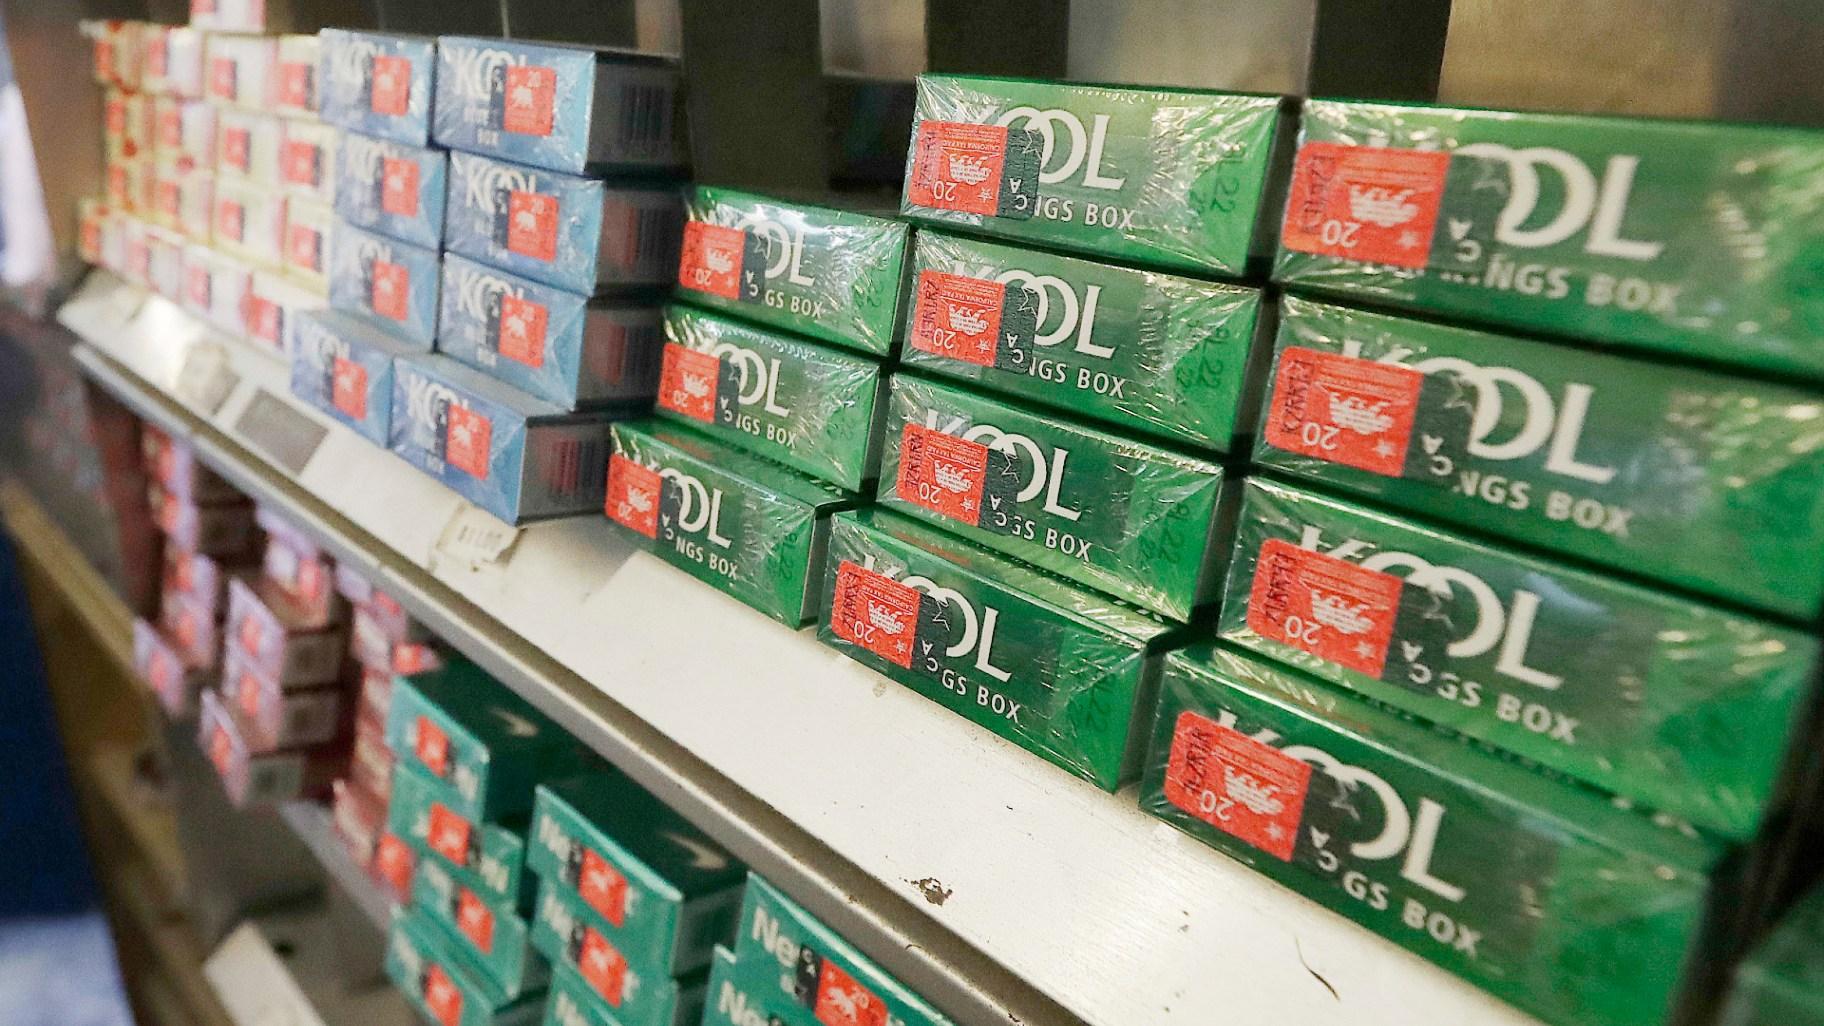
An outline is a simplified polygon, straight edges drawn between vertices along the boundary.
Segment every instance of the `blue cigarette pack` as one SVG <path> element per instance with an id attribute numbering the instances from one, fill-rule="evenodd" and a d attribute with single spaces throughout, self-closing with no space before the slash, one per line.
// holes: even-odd
<path id="1" fill-rule="evenodd" d="M 435 38 L 325 28 L 319 33 L 321 68 L 320 118 L 342 128 L 415 146 L 425 146 L 429 139 L 435 67 Z"/>
<path id="2" fill-rule="evenodd" d="M 376 445 L 387 446 L 389 438 L 394 360 L 413 351 L 392 336 L 347 315 L 329 311 L 312 311 L 299 314 L 295 325 L 290 384 L 292 394 L 333 417 Z"/>
<path id="3" fill-rule="evenodd" d="M 437 252 L 360 229 L 345 220 L 338 219 L 332 232 L 328 298 L 330 307 L 359 317 L 391 333 L 422 351 L 430 351 L 435 337 L 440 267 Z"/>
<path id="4" fill-rule="evenodd" d="M 519 389 L 572 410 L 580 406 L 633 406 L 649 403 L 655 393 L 662 349 L 661 309 L 651 300 L 594 300 L 498 270 L 451 253 L 444 258 L 437 350 Z"/>
<path id="5" fill-rule="evenodd" d="M 618 288 L 668 285 L 675 275 L 682 228 L 682 195 L 677 188 L 648 182 L 614 183 L 528 167 L 467 153 L 451 153 L 445 228 L 446 249 L 528 278 L 585 295 Z"/>
<path id="6" fill-rule="evenodd" d="M 453 36 L 439 37 L 433 136 L 440 145 L 576 175 L 594 171 L 651 171 L 681 168 L 688 160 L 682 130 L 678 65 L 673 59 L 634 51 Z"/>
<path id="7" fill-rule="evenodd" d="M 343 132 L 337 154 L 335 212 L 350 223 L 405 242 L 435 249 L 442 243 L 448 160 L 443 150 L 412 146 L 351 132 Z"/>
<path id="8" fill-rule="evenodd" d="M 395 361 L 390 449 L 507 524 L 598 511 L 603 508 L 611 415 L 606 412 L 574 412 L 525 394 L 447 357 L 425 354 Z"/>

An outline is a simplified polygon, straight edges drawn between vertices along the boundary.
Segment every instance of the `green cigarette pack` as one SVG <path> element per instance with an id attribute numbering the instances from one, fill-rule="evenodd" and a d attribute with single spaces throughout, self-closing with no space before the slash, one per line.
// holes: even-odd
<path id="1" fill-rule="evenodd" d="M 1240 276 L 1267 262 L 1278 212 L 1273 186 L 1274 153 L 1285 107 L 1282 97 L 968 76 L 920 75 L 901 211 L 917 220 L 1124 261 L 1207 274 Z"/>
<path id="2" fill-rule="evenodd" d="M 622 1026 L 622 1020 L 616 1016 L 608 1005 L 595 995 L 588 982 L 577 971 L 560 965 L 553 972 L 544 1026 Z M 680 986 L 679 995 L 671 1019 L 661 1026 L 700 1026 L 704 1012 L 706 987 L 703 982 Z"/>
<path id="3" fill-rule="evenodd" d="M 1306 102 L 1274 276 L 1277 281 L 1492 324 L 1725 363 L 1824 378 L 1824 132 L 1789 128 L 1338 101 Z"/>
<path id="4" fill-rule="evenodd" d="M 772 326 L 876 355 L 889 353 L 894 339 L 909 226 L 883 217 L 765 197 L 717 187 L 699 186 L 687 193 L 685 227 L 677 280 L 681 298 Z"/>
<path id="5" fill-rule="evenodd" d="M 473 821 L 442 802 L 436 782 L 413 763 L 402 760 L 394 765 L 388 816 L 388 828 L 416 851 L 422 861 L 440 860 L 454 881 L 496 906 L 518 909 L 528 908 L 534 882 L 524 867 L 526 848 L 523 822 L 511 825 Z"/>
<path id="6" fill-rule="evenodd" d="M 834 1023 L 889 1023 L 898 1026 L 950 1026 L 950 1020 L 757 874 L 749 874 L 734 951 L 735 964 L 753 984 L 753 997 L 769 1008 L 784 1000 L 788 1005 L 782 1019 L 793 1026 Z M 710 994 L 709 1008 L 720 1008 L 717 995 Z"/>
<path id="7" fill-rule="evenodd" d="M 1815 887 L 1786 912 L 1775 928 L 1735 967 L 1733 984 L 1717 1026 L 1816 1026 L 1824 1021 L 1824 887 Z M 714 1002 L 714 977 L 710 1000 Z"/>
<path id="8" fill-rule="evenodd" d="M 828 518 L 833 512 L 854 506 L 856 497 L 779 465 L 711 441 L 687 430 L 654 419 L 614 424 L 606 504 L 606 514 L 642 547 L 775 620 L 796 628 L 815 620 L 821 579 L 817 574 L 827 542 Z"/>
<path id="9" fill-rule="evenodd" d="M 1282 300 L 1281 321 L 1254 462 L 1393 506 L 1776 613 L 1810 618 L 1824 597 L 1824 395 L 1701 371 L 1287 297 Z"/>
<path id="10" fill-rule="evenodd" d="M 511 999 L 545 988 L 549 978 L 548 964 L 529 944 L 529 925 L 516 908 L 459 883 L 441 859 L 421 858 L 412 877 L 412 907 L 440 924 L 474 964 Z"/>
<path id="11" fill-rule="evenodd" d="M 664 312 L 665 341 L 655 413 L 678 420 L 714 438 L 854 492 L 876 476 L 879 450 L 879 416 L 886 379 L 878 362 L 728 318 L 673 304 Z"/>
<path id="12" fill-rule="evenodd" d="M 385 963 L 386 975 L 426 1021 L 447 1026 L 529 1026 L 539 1022 L 545 1006 L 543 991 L 514 998 L 504 993 L 464 952 L 455 938 L 423 912 L 415 910 L 396 915 L 390 928 Z"/>
<path id="13" fill-rule="evenodd" d="M 532 936 L 534 946 L 551 961 L 555 975 L 568 970 L 580 976 L 585 986 L 582 997 L 606 1005 L 613 1022 L 621 1026 L 675 1026 L 683 988 L 677 979 L 631 965 L 623 953 L 594 926 L 581 901 L 555 880 L 545 879 L 539 884 Z"/>
<path id="14" fill-rule="evenodd" d="M 523 817 L 532 807 L 534 783 L 542 777 L 579 766 L 578 745 L 564 730 L 484 671 L 465 659 L 453 658 L 439 668 L 395 681 L 387 719 L 387 744 L 402 762 L 422 771 L 442 802 L 471 821 Z"/>
<path id="15" fill-rule="evenodd" d="M 1242 392 L 1256 338 L 1271 323 L 1257 290 L 1117 266 L 923 230 L 915 238 L 910 306 L 905 322 L 901 362 L 926 372 L 956 378 L 1135 433 L 1158 436 L 1178 444 L 1227 452 L 1252 421 Z"/>
<path id="16" fill-rule="evenodd" d="M 879 1022 L 893 1026 L 893 1021 L 880 1011 L 878 1005 L 856 1004 L 851 1015 L 846 1008 L 833 1019 L 816 1019 L 812 1011 L 772 986 L 773 963 L 769 957 L 765 964 L 742 964 L 729 949 L 718 946 L 715 950 L 707 981 L 702 1026 L 823 1026 L 832 1021 L 844 1026 Z"/>
<path id="17" fill-rule="evenodd" d="M 1541 774 L 1478 746 L 1263 660 L 1207 645 L 1169 655 L 1140 804 L 1148 811 L 1262 873 L 1556 1026 L 1657 1026 L 1667 1022 L 1686 974 L 1701 964 L 1712 900 L 1729 885 L 1718 844 L 1661 824 L 1570 782 Z"/>
<path id="18" fill-rule="evenodd" d="M 1215 590 L 1222 547 L 1214 544 L 1223 471 L 1212 462 L 903 373 L 894 375 L 885 431 L 879 502 L 926 520 L 967 539 L 1181 622 Z"/>
<path id="19" fill-rule="evenodd" d="M 1145 732 L 1143 720 L 1156 682 L 1160 651 L 1171 628 L 1154 617 L 892 513 L 864 509 L 835 517 L 824 577 L 824 618 L 818 635 L 821 641 L 1105 790 L 1112 791 L 1137 775 Z"/>
<path id="20" fill-rule="evenodd" d="M 570 889 L 581 903 L 580 915 L 605 936 L 637 968 L 652 975 L 682 976 L 707 965 L 713 946 L 731 936 L 745 870 L 728 852 L 650 793 L 616 770 L 605 769 L 539 786 L 527 866 L 544 880 Z"/>
<path id="21" fill-rule="evenodd" d="M 1760 823 L 1808 704 L 1818 643 L 1804 633 L 1267 480 L 1255 478 L 1246 485 L 1218 634 L 1232 642 L 1726 836 L 1747 837 Z"/>

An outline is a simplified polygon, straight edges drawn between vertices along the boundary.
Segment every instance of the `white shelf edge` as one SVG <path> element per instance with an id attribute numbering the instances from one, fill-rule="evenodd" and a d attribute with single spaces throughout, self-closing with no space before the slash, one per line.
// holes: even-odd
<path id="1" fill-rule="evenodd" d="M 1141 813 L 1131 792 L 1108 796 L 816 643 L 809 632 L 790 632 L 622 541 L 601 518 L 577 518 L 527 527 L 505 564 L 474 567 L 432 557 L 438 533 L 465 504 L 453 493 L 335 425 L 295 478 L 256 454 L 234 424 L 258 388 L 286 399 L 284 366 L 271 356 L 203 332 L 162 299 L 128 302 L 118 282 L 96 274 L 59 317 L 90 345 L 78 358 L 91 375 L 150 419 L 186 435 L 231 482 L 297 519 L 461 649 L 693 820 L 960 1023 L 1193 1026 L 1265 1019 L 1308 1026 L 1401 1026 L 1425 1021 L 1477 1026 L 1538 1026 L 1532 1017 Z M 184 402 L 186 362 L 197 348 L 221 347 L 238 383 L 215 412 Z M 946 898 L 929 902 L 924 882 L 937 880 Z"/>

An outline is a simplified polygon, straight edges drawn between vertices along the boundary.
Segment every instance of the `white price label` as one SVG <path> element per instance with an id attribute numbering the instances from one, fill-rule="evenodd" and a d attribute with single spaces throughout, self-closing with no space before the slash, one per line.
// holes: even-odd
<path id="1" fill-rule="evenodd" d="M 477 507 L 465 504 L 459 508 L 447 523 L 433 549 L 433 562 L 442 557 L 476 568 L 492 564 L 504 564 L 521 533 L 521 529 L 507 524 Z"/>

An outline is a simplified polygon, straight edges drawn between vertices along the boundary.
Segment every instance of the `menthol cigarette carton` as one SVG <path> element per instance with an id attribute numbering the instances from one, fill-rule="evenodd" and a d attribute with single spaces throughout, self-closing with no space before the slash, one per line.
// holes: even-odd
<path id="1" fill-rule="evenodd" d="M 451 154 L 444 245 L 450 251 L 553 286 L 586 295 L 609 289 L 664 285 L 670 282 L 677 262 L 682 200 L 676 186 L 635 180 L 604 182 L 458 152 Z"/>
<path id="2" fill-rule="evenodd" d="M 286 223 L 282 261 L 282 270 L 305 288 L 326 294 L 330 239 L 335 218 L 331 206 L 311 197 L 292 194 L 284 197 Z"/>
<path id="3" fill-rule="evenodd" d="M 1252 424 L 1243 389 L 1258 333 L 1269 325 L 1258 290 L 1121 267 L 924 230 L 915 238 L 910 306 L 906 317 L 901 359 L 904 364 L 1110 424 L 1120 430 L 1162 437 L 1178 444 L 1228 452 Z"/>
<path id="4" fill-rule="evenodd" d="M 795 1006 L 786 1005 L 783 998 L 764 992 L 743 979 L 753 971 L 738 964 L 733 953 L 721 946 L 716 946 L 708 978 L 701 1026 L 744 1026 L 751 1023 L 784 1023 L 784 1013 L 798 1011 Z M 769 1005 L 763 1000 L 762 994 L 774 1001 Z M 548 1022 L 547 1026 L 570 1026 Z"/>
<path id="5" fill-rule="evenodd" d="M 1661 365 L 1286 297 L 1254 461 L 1292 475 L 1341 488 L 1386 505 L 1492 533 L 1780 614 L 1810 618 L 1824 596 L 1824 395 L 1682 367 Z"/>
<path id="6" fill-rule="evenodd" d="M 277 64 L 274 83 L 273 106 L 277 113 L 289 119 L 316 119 L 320 105 L 321 63 L 321 44 L 317 35 L 293 34 L 280 36 L 277 42 Z"/>
<path id="7" fill-rule="evenodd" d="M 267 36 L 246 34 L 230 34 L 216 30 L 205 36 L 204 95 L 211 101 L 256 112 L 270 112 L 273 93 L 272 72 L 277 62 L 276 38 Z"/>
<path id="8" fill-rule="evenodd" d="M 1219 628 L 1221 637 L 1657 809 L 1733 837 L 1747 836 L 1757 827 L 1809 698 L 1818 644 L 1804 633 L 1269 481 L 1248 482 Z"/>
<path id="9" fill-rule="evenodd" d="M 331 231 L 328 288 L 329 307 L 353 315 L 397 336 L 405 344 L 428 353 L 436 334 L 440 269 L 438 253 L 359 228 L 346 221 L 338 220 Z"/>
<path id="10" fill-rule="evenodd" d="M 1735 967 L 1732 984 L 1718 1026 L 1783 1026 L 1824 1021 L 1824 889 L 1815 887 L 1784 913 L 1776 927 Z"/>
<path id="11" fill-rule="evenodd" d="M 444 356 L 420 356 L 395 363 L 391 450 L 496 517 L 511 524 L 601 509 L 608 460 L 610 411 L 573 412 L 525 394 Z"/>
<path id="12" fill-rule="evenodd" d="M 682 167 L 689 162 L 684 140 L 679 67 L 674 59 L 636 51 L 453 36 L 439 37 L 433 134 L 439 145 L 575 175 L 593 171 L 655 171 Z"/>
<path id="13" fill-rule="evenodd" d="M 892 379 L 878 497 L 884 505 L 917 516 L 972 541 L 1181 622 L 1216 589 L 1219 546 L 1213 546 L 1223 471 L 1213 463 L 902 373 Z"/>
<path id="14" fill-rule="evenodd" d="M 605 512 L 637 545 L 768 616 L 796 629 L 816 619 L 821 584 L 820 570 L 831 513 L 855 506 L 859 497 L 770 462 L 721 445 L 657 420 L 640 420 L 613 425 L 613 453 L 608 466 Z"/>
<path id="15" fill-rule="evenodd" d="M 354 225 L 411 244 L 434 249 L 440 246 L 443 236 L 449 156 L 443 151 L 342 131 L 336 152 L 335 208 L 338 215 Z"/>
<path id="16" fill-rule="evenodd" d="M 653 300 L 637 298 L 593 300 L 451 254 L 444 256 L 437 350 L 527 393 L 569 409 L 585 406 L 642 406 L 649 403 L 657 385 L 663 343 L 660 310 Z"/>
<path id="17" fill-rule="evenodd" d="M 522 819 L 509 825 L 477 821 L 456 811 L 442 800 L 443 789 L 415 762 L 394 751 L 398 759 L 391 771 L 388 828 L 412 848 L 421 860 L 437 859 L 458 883 L 503 906 L 518 909 L 529 908 L 534 879 L 524 871 L 525 844 Z"/>
<path id="18" fill-rule="evenodd" d="M 459 883 L 438 859 L 425 859 L 418 865 L 412 881 L 412 908 L 438 923 L 480 970 L 510 999 L 543 990 L 550 978 L 548 962 L 529 945 L 529 924 L 514 908 L 500 904 Z"/>
<path id="19" fill-rule="evenodd" d="M 225 108 L 219 111 L 215 134 L 215 168 L 218 173 L 237 175 L 259 185 L 276 188 L 280 183 L 279 173 L 284 123 L 279 118 L 261 113 Z"/>
<path id="20" fill-rule="evenodd" d="M 479 967 L 446 928 L 420 909 L 395 916 L 390 929 L 385 966 L 387 976 L 425 1020 L 447 1026 L 534 1026 L 545 1011 L 543 991 L 512 998 Z"/>
<path id="21" fill-rule="evenodd" d="M 522 819 L 533 807 L 535 781 L 577 766 L 576 742 L 541 712 L 467 660 L 453 659 L 436 671 L 396 679 L 387 720 L 387 743 L 399 757 L 421 771 L 441 801 L 472 820 Z"/>
<path id="22" fill-rule="evenodd" d="M 1278 216 L 1270 187 L 1283 101 L 1281 97 L 921 74 L 901 210 L 909 217 L 1024 242 L 1194 273 L 1241 276 L 1271 253 L 1272 226 Z"/>
<path id="23" fill-rule="evenodd" d="M 1668 1021 L 1683 976 L 1696 964 L 1722 849 L 1579 788 L 1265 661 L 1217 647 L 1199 646 L 1169 656 L 1141 803 L 1144 809 L 1263 873 L 1547 1021 L 1586 1026 L 1654 1026 Z"/>
<path id="24" fill-rule="evenodd" d="M 526 861 L 528 868 L 552 885 L 567 888 L 583 907 L 578 912 L 637 968 L 655 975 L 682 976 L 708 964 L 712 948 L 732 934 L 746 871 L 726 850 L 619 771 L 606 768 L 539 785 Z"/>
<path id="25" fill-rule="evenodd" d="M 663 324 L 666 338 L 655 411 L 730 444 L 852 491 L 875 478 L 879 452 L 879 417 L 884 404 L 885 376 L 878 362 L 681 305 L 667 307 Z"/>
<path id="26" fill-rule="evenodd" d="M 548 879 L 539 884 L 532 926 L 532 944 L 551 962 L 554 975 L 568 970 L 580 977 L 585 986 L 581 996 L 606 1006 L 611 1021 L 622 1026 L 677 1026 L 681 981 L 630 964 L 625 955 L 583 914 L 585 906 L 561 886 Z"/>
<path id="27" fill-rule="evenodd" d="M 750 872 L 733 952 L 738 973 L 751 973 L 756 999 L 769 1006 L 783 998 L 789 1002 L 785 1022 L 884 1022 L 915 1026 L 948 1026 L 950 1020 L 757 874 Z M 711 1008 L 719 1000 L 711 994 Z"/>
<path id="28" fill-rule="evenodd" d="M 319 112 L 322 119 L 343 129 L 422 148 L 429 140 L 437 43 L 431 37 L 394 35 L 326 28 L 318 34 L 321 57 L 321 82 L 319 88 Z"/>
<path id="29" fill-rule="evenodd" d="M 820 640 L 1063 768 L 1110 791 L 1137 775 L 1143 732 L 1132 729 L 1150 696 L 1169 627 L 1155 618 L 894 514 L 865 510 L 835 517 L 825 572 Z"/>
<path id="30" fill-rule="evenodd" d="M 388 444 L 391 420 L 393 361 L 413 350 L 390 335 L 347 315 L 326 311 L 314 311 L 301 315 L 291 358 L 290 382 L 292 394 L 344 424 L 374 444 L 384 446 Z"/>
<path id="31" fill-rule="evenodd" d="M 315 121 L 286 119 L 283 124 L 278 170 L 280 187 L 290 195 L 304 195 L 325 203 L 333 203 L 338 176 L 336 161 L 341 130 Z"/>
<path id="32" fill-rule="evenodd" d="M 1824 168 L 1824 134 L 1802 129 L 1331 101 L 1306 102 L 1275 280 L 1490 324 L 1560 334 L 1617 346 L 1819 378 L 1824 372 L 1824 299 L 1813 272 L 1824 256 L 1824 198 L 1814 187 Z"/>
<path id="33" fill-rule="evenodd" d="M 542 1026 L 622 1026 L 622 1021 L 611 1006 L 597 996 L 590 983 L 576 970 L 563 966 L 553 968 L 545 1019 Z M 658 1026 L 702 1026 L 707 978 L 700 976 L 692 980 L 680 982 L 678 998 L 669 1020 L 662 1021 Z"/>
<path id="34" fill-rule="evenodd" d="M 685 299 L 753 320 L 879 356 L 892 351 L 909 227 L 887 218 L 698 185 L 686 201 L 683 245 L 675 279 Z"/>

